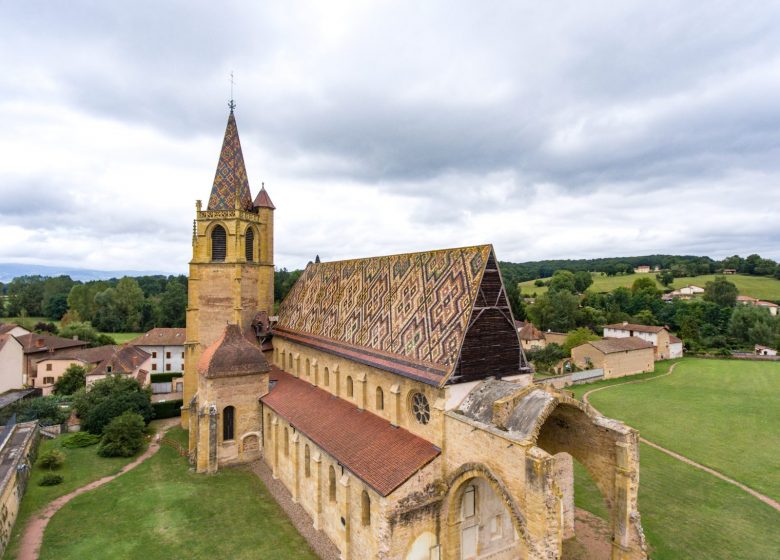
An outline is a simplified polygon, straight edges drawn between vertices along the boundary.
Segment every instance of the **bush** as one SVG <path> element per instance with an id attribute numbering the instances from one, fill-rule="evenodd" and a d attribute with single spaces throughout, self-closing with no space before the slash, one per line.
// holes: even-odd
<path id="1" fill-rule="evenodd" d="M 143 447 L 145 427 L 144 419 L 140 415 L 130 411 L 126 411 L 121 415 L 113 419 L 105 428 L 103 437 L 98 450 L 99 455 L 105 457 L 129 457 L 135 454 Z"/>
<path id="2" fill-rule="evenodd" d="M 19 400 L 6 410 L 17 413 L 17 422 L 22 422 L 38 420 L 42 426 L 56 425 L 61 424 L 67 420 L 69 414 L 61 408 L 61 398 L 54 395 L 49 396 Z"/>
<path id="3" fill-rule="evenodd" d="M 150 390 L 142 388 L 134 378 L 118 375 L 112 375 L 93 384 L 88 391 L 84 390 L 77 392 L 74 397 L 74 407 L 81 421 L 81 428 L 93 434 L 99 435 L 109 423 L 113 419 L 128 411 L 140 414 L 144 422 L 149 422 L 152 417 L 151 394 Z"/>
<path id="4" fill-rule="evenodd" d="M 60 468 L 64 465 L 65 458 L 64 454 L 57 450 L 52 450 L 41 455 L 38 461 L 38 465 L 49 470 L 55 470 Z"/>
<path id="5" fill-rule="evenodd" d="M 86 369 L 76 364 L 71 364 L 60 378 L 54 383 L 53 393 L 59 395 L 72 395 L 80 389 L 85 387 L 86 383 Z"/>
<path id="6" fill-rule="evenodd" d="M 90 446 L 96 444 L 100 441 L 101 437 L 87 432 L 78 432 L 64 439 L 61 446 L 68 448 L 80 448 Z"/>
<path id="7" fill-rule="evenodd" d="M 62 483 L 64 479 L 63 476 L 51 473 L 48 473 L 42 477 L 38 483 L 39 486 L 53 486 Z"/>
<path id="8" fill-rule="evenodd" d="M 183 404 L 183 400 L 179 399 L 180 400 L 166 401 L 153 403 L 154 417 L 156 419 L 161 419 L 181 416 L 181 408 Z"/>

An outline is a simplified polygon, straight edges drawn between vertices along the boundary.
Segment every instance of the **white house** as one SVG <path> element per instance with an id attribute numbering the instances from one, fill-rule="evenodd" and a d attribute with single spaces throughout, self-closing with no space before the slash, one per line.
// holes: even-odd
<path id="1" fill-rule="evenodd" d="M 767 309 L 772 316 L 777 316 L 780 308 L 776 303 L 760 300 L 749 296 L 739 295 L 737 298 L 737 303 L 744 305 L 751 305 Z"/>
<path id="2" fill-rule="evenodd" d="M 604 338 L 624 338 L 633 336 L 652 343 L 655 348 L 656 360 L 676 358 L 682 357 L 682 342 L 674 337 L 677 341 L 673 345 L 671 340 L 672 336 L 665 327 L 634 324 L 624 322 L 605 326 L 603 334 Z"/>
<path id="3" fill-rule="evenodd" d="M 184 346 L 186 329 L 182 328 L 155 328 L 129 342 L 130 345 L 138 347 L 151 355 L 150 370 L 152 374 L 159 373 L 175 373 L 184 371 Z"/>
<path id="4" fill-rule="evenodd" d="M 25 335 L 30 334 L 30 331 L 14 323 L 0 323 L 0 335 L 7 334 L 17 337 Z"/>
<path id="5" fill-rule="evenodd" d="M 755 354 L 762 356 L 778 356 L 778 351 L 774 349 L 764 346 L 756 344 L 755 347 Z"/>
<path id="6" fill-rule="evenodd" d="M 25 359 L 23 346 L 11 333 L 0 334 L 0 393 L 4 392 L 11 389 L 21 389 L 24 385 L 24 363 Z"/>

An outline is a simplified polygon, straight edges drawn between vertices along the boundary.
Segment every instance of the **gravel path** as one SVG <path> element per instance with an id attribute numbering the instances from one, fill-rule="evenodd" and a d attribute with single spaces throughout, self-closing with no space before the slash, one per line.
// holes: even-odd
<path id="1" fill-rule="evenodd" d="M 52 501 L 41 511 L 31 516 L 25 528 L 21 541 L 17 560 L 37 560 L 39 555 L 44 533 L 50 519 L 65 505 L 74 498 L 79 495 L 104 485 L 121 475 L 131 470 L 155 454 L 159 449 L 159 443 L 160 431 L 145 452 L 133 461 L 122 468 L 117 474 L 101 478 L 77 489 Z M 174 421 L 159 425 L 162 433 L 175 424 L 177 419 L 171 419 Z"/>
<path id="2" fill-rule="evenodd" d="M 340 553 L 336 547 L 323 531 L 315 530 L 311 518 L 301 505 L 293 502 L 290 493 L 279 480 L 273 478 L 271 470 L 262 459 L 252 463 L 251 470 L 260 478 L 276 501 L 282 508 L 298 531 L 307 541 L 316 554 L 323 560 L 340 560 Z"/>
<path id="3" fill-rule="evenodd" d="M 640 441 L 680 461 L 710 474 L 726 482 L 735 486 L 778 511 L 780 511 L 780 503 L 777 501 L 725 475 L 706 466 L 696 462 L 685 456 L 663 447 L 645 438 L 639 437 Z M 667 373 L 654 377 L 638 380 L 597 388 L 587 392 L 583 396 L 583 401 L 592 407 L 597 410 L 589 401 L 589 397 L 592 393 L 628 384 L 632 384 L 653 381 L 672 374 L 678 363 L 672 364 Z"/>

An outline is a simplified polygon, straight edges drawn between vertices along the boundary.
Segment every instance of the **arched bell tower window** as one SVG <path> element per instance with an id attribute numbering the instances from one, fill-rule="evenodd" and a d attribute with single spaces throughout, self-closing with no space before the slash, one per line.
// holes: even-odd
<path id="1" fill-rule="evenodd" d="M 226 246 L 227 238 L 225 229 L 220 224 L 214 227 L 211 233 L 211 260 L 221 262 L 225 260 L 226 256 Z"/>
<path id="2" fill-rule="evenodd" d="M 226 406 L 223 411 L 223 440 L 225 441 L 234 440 L 234 422 L 235 410 L 233 406 Z"/>
<path id="3" fill-rule="evenodd" d="M 245 237 L 245 256 L 247 262 L 254 262 L 254 231 L 251 227 L 247 229 Z"/>

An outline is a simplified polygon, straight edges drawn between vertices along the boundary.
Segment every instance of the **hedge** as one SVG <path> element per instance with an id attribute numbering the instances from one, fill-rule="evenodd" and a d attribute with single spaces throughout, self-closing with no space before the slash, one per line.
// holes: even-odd
<path id="1" fill-rule="evenodd" d="M 164 373 L 151 373 L 150 379 L 152 383 L 158 383 L 169 382 L 176 378 L 184 376 L 179 372 L 168 372 Z"/>
<path id="2" fill-rule="evenodd" d="M 183 404 L 183 399 L 178 400 L 157 402 L 152 404 L 154 412 L 154 419 L 161 419 L 181 416 L 181 407 Z"/>

